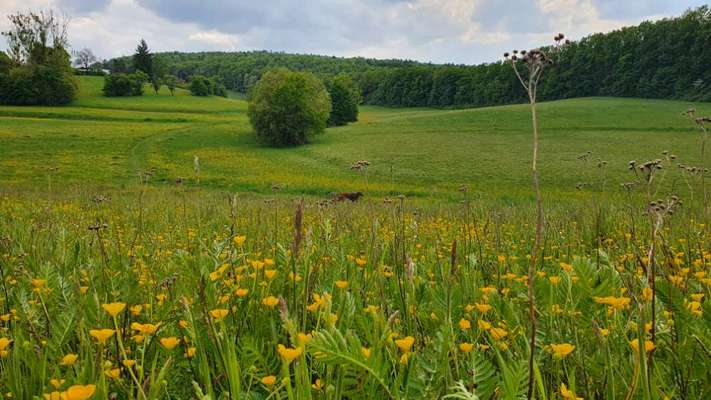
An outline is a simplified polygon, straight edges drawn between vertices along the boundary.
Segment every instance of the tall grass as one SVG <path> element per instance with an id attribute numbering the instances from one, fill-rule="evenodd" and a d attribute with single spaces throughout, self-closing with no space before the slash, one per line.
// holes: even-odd
<path id="1" fill-rule="evenodd" d="M 16 398 L 74 393 L 93 391 L 94 398 L 304 399 L 309 398 L 520 398 L 527 390 L 529 344 L 527 338 L 527 275 L 536 209 L 468 202 L 462 205 L 411 201 L 327 205 L 307 198 L 302 206 L 278 196 L 268 202 L 188 189 L 158 190 L 144 186 L 140 204 L 138 191 L 116 192 L 101 196 L 64 192 L 47 201 L 19 193 L 3 193 L 0 204 L 0 263 L 2 267 L 0 389 Z M 632 233 L 652 230 L 651 219 L 627 217 L 645 214 L 645 202 L 602 203 L 605 220 L 596 222 L 599 212 L 572 201 L 548 204 L 545 234 L 535 283 L 539 355 L 533 364 L 537 398 L 704 398 L 709 396 L 709 296 L 711 254 L 701 205 L 689 205 L 666 218 L 651 255 L 658 267 L 655 296 L 648 294 L 649 237 Z M 654 351 L 654 363 L 644 356 L 645 350 Z"/>

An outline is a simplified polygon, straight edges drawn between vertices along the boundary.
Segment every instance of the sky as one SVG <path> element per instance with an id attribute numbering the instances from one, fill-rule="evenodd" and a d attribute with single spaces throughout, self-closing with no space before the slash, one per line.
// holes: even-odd
<path id="1" fill-rule="evenodd" d="M 132 54 L 139 40 L 144 37 L 152 51 L 233 51 L 264 50 L 327 55 L 409 59 L 425 62 L 469 64 L 497 61 L 505 51 L 535 47 L 551 43 L 554 35 L 560 32 L 574 40 L 593 33 L 609 31 L 644 21 L 679 15 L 688 9 L 709 3 L 699 0 L 0 0 L 0 32 L 8 28 L 7 14 L 18 11 L 53 9 L 70 17 L 69 38 L 73 51 L 89 47 L 100 59 Z M 7 47 L 2 38 L 0 48 Z"/>

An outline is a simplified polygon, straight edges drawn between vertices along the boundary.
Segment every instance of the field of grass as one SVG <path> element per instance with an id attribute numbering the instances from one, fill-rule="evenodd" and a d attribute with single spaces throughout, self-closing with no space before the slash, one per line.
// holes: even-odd
<path id="1" fill-rule="evenodd" d="M 67 107 L 0 107 L 0 394 L 13 399 L 189 399 L 206 400 L 397 399 L 524 399 L 532 375 L 535 399 L 703 399 L 711 397 L 711 228 L 701 176 L 678 168 L 677 164 L 700 165 L 700 132 L 680 114 L 691 105 L 682 102 L 600 98 L 541 103 L 541 169 L 545 202 L 544 239 L 531 288 L 535 296 L 536 341 L 531 346 L 527 275 L 533 244 L 535 217 L 530 180 L 530 116 L 525 105 L 465 110 L 362 108 L 359 123 L 329 130 L 309 146 L 274 150 L 254 143 L 242 98 L 194 98 L 184 92 L 117 99 L 100 97 L 101 79 L 82 77 L 81 98 Z M 365 191 L 365 199 L 357 203 L 322 202 L 334 191 Z M 629 160 L 642 162 L 660 157 L 662 169 L 628 171 Z M 372 162 L 365 176 L 349 169 L 358 159 Z M 710 104 L 695 105 L 700 115 L 711 114 Z M 192 164 L 197 154 L 200 166 L 199 181 Z M 634 181 L 628 194 L 618 183 Z"/>
<path id="2" fill-rule="evenodd" d="M 410 196 L 451 198 L 462 183 L 470 186 L 478 195 L 513 200 L 530 195 L 530 116 L 525 105 L 459 110 L 394 109 L 362 107 L 360 121 L 347 127 L 331 128 L 311 145 L 292 149 L 274 149 L 257 145 L 249 127 L 244 99 L 195 98 L 180 90 L 175 98 L 168 95 L 166 88 L 157 96 L 149 92 L 139 98 L 108 98 L 100 96 L 101 78 L 82 77 L 80 98 L 69 107 L 0 107 L 0 138 L 4 146 L 0 156 L 0 184 L 17 188 L 44 187 L 51 181 L 60 186 L 116 187 L 137 182 L 137 173 L 154 169 L 153 185 L 171 185 L 179 176 L 196 187 L 193 163 L 194 155 L 200 158 L 200 188 L 269 194 L 274 183 L 282 186 L 285 193 L 327 196 L 334 192 L 361 190 L 375 196 L 404 193 Z M 670 101 L 597 98 L 560 101 L 541 104 L 541 166 L 544 191 L 550 193 L 574 196 L 578 182 L 591 183 L 602 176 L 595 167 L 597 158 L 607 161 L 606 174 L 611 186 L 628 180 L 627 162 L 659 157 L 663 149 L 679 156 L 679 162 L 698 164 L 699 133 L 690 121 L 680 115 L 692 104 Z M 348 168 L 359 159 L 371 162 L 366 179 Z M 580 162 L 577 156 L 591 150 L 589 163 Z M 700 113 L 711 111 L 711 105 L 696 105 Z"/>

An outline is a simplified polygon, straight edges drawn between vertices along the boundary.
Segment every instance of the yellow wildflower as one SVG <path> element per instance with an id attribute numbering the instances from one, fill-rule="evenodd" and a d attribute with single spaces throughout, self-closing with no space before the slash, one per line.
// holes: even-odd
<path id="1" fill-rule="evenodd" d="M 565 358 L 567 356 L 575 349 L 575 346 L 567 343 L 560 344 L 551 344 L 550 347 L 551 351 L 553 354 L 554 358 L 559 359 Z"/>
<path id="2" fill-rule="evenodd" d="M 293 348 L 288 348 L 281 344 L 279 344 L 277 348 L 278 353 L 287 364 L 287 365 L 297 358 L 303 353 L 303 349 L 301 347 Z"/>
<path id="3" fill-rule="evenodd" d="M 126 305 L 127 304 L 119 302 L 115 302 L 113 303 L 103 304 L 102 307 L 110 316 L 115 317 L 125 309 Z"/>
<path id="4" fill-rule="evenodd" d="M 469 320 L 461 318 L 458 324 L 461 330 L 467 330 L 471 328 L 471 323 Z"/>
<path id="5" fill-rule="evenodd" d="M 95 385 L 73 385 L 64 392 L 63 400 L 87 400 L 91 398 L 94 394 L 95 390 Z"/>
<path id="6" fill-rule="evenodd" d="M 270 375 L 262 378 L 261 379 L 261 383 L 267 386 L 270 386 L 275 384 L 277 380 L 276 376 Z"/>
<path id="7" fill-rule="evenodd" d="M 263 299 L 262 300 L 262 304 L 270 308 L 274 308 L 279 302 L 278 298 L 277 298 L 273 296 L 269 296 Z"/>
<path id="8" fill-rule="evenodd" d="M 180 339 L 179 339 L 175 337 L 165 337 L 160 339 L 160 343 L 165 349 L 169 351 L 176 347 L 180 342 Z"/>
<path id="9" fill-rule="evenodd" d="M 111 329 L 93 329 L 89 331 L 90 335 L 96 339 L 100 344 L 104 344 L 107 340 L 115 334 L 115 330 Z"/>
<path id="10" fill-rule="evenodd" d="M 217 321 L 221 320 L 229 314 L 229 310 L 227 309 L 215 309 L 210 311 L 209 312 L 210 316 L 215 320 Z"/>
<path id="11" fill-rule="evenodd" d="M 655 344 L 650 340 L 645 340 L 644 344 L 645 352 L 650 352 L 656 348 Z M 632 348 L 635 352 L 639 352 L 639 339 L 635 339 L 629 342 L 629 343 Z"/>
<path id="12" fill-rule="evenodd" d="M 414 337 L 410 336 L 407 336 L 407 337 L 400 339 L 394 341 L 397 347 L 404 353 L 409 353 L 415 341 Z"/>
<path id="13" fill-rule="evenodd" d="M 464 342 L 462 343 L 460 343 L 459 346 L 460 351 L 465 352 L 463 353 L 468 353 L 472 351 L 474 346 L 472 343 Z"/>
<path id="14" fill-rule="evenodd" d="M 64 356 L 60 361 L 60 365 L 65 366 L 70 366 L 74 364 L 77 360 L 78 359 L 78 355 L 71 353 L 69 353 Z"/>
<path id="15" fill-rule="evenodd" d="M 244 235 L 238 235 L 233 238 L 233 242 L 235 246 L 240 247 L 244 244 L 246 240 L 246 236 Z"/>

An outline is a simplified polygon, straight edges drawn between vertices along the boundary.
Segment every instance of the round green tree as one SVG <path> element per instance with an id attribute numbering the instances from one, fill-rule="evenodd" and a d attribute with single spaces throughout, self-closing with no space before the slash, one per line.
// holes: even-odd
<path id="1" fill-rule="evenodd" d="M 350 122 L 355 122 L 358 118 L 358 104 L 360 101 L 360 91 L 356 85 L 350 77 L 346 75 L 338 75 L 333 80 L 328 83 L 328 90 L 332 100 L 332 108 L 328 123 L 329 125 L 336 126 L 345 125 Z"/>
<path id="2" fill-rule="evenodd" d="M 252 125 L 260 142 L 274 146 L 293 146 L 308 143 L 314 136 L 324 132 L 331 110 L 331 99 L 322 82 L 309 72 L 294 72 L 284 69 L 279 69 L 265 73 L 259 82 L 254 86 L 249 104 L 248 113 Z"/>

